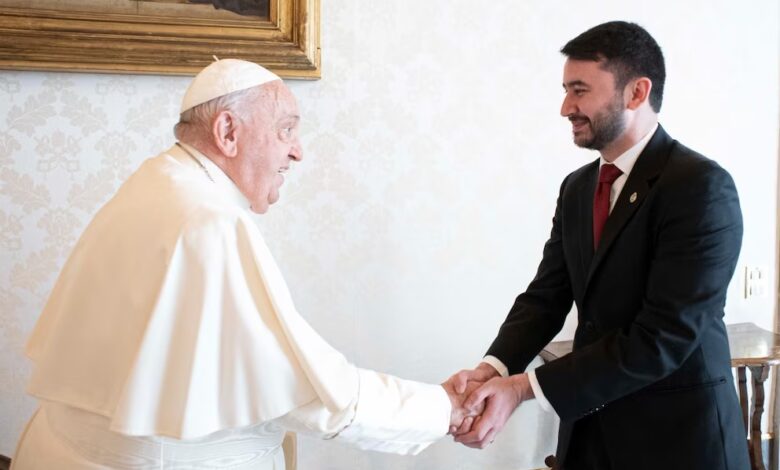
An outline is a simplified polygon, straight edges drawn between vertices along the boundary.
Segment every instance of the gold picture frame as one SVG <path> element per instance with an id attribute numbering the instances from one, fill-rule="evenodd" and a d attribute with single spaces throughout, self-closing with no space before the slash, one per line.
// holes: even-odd
<path id="1" fill-rule="evenodd" d="M 221 58 L 239 58 L 262 64 L 285 78 L 316 79 L 321 77 L 319 0 L 268 0 L 268 16 L 246 18 L 216 9 L 209 5 L 186 5 L 188 0 L 151 1 L 147 0 L 81 0 L 82 8 L 70 10 L 61 6 L 79 3 L 54 0 L 0 0 L 0 69 L 147 74 L 192 75 L 213 61 L 215 56 Z M 185 7 L 198 14 L 185 17 L 175 13 Z"/>

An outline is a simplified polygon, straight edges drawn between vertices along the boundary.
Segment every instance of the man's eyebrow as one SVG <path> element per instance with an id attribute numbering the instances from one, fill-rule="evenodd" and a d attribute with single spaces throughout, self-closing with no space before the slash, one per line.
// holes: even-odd
<path id="1" fill-rule="evenodd" d="M 572 80 L 572 81 L 565 83 L 562 84 L 563 88 L 567 89 L 574 86 L 583 86 L 588 87 L 589 85 L 585 82 L 581 80 Z"/>

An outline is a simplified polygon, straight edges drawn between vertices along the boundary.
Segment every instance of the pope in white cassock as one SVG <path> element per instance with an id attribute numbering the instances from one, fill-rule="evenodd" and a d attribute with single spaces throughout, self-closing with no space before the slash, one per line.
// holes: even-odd
<path id="1" fill-rule="evenodd" d="M 418 453 L 463 420 L 462 398 L 443 386 L 418 383 L 355 367 L 321 338 L 296 311 L 286 284 L 249 212 L 264 213 L 278 198 L 285 171 L 303 156 L 297 134 L 299 117 L 295 98 L 278 77 L 255 63 L 231 59 L 215 61 L 196 76 L 184 96 L 174 147 L 144 162 L 92 220 L 65 264 L 26 348 L 34 364 L 28 392 L 38 398 L 41 405 L 26 427 L 13 460 L 14 470 L 180 468 L 285 469 L 280 445 L 286 430 L 345 441 L 360 448 L 404 454 Z"/>

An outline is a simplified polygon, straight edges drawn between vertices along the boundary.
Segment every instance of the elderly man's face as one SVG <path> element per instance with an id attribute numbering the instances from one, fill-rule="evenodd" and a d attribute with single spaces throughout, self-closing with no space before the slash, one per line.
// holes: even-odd
<path id="1" fill-rule="evenodd" d="M 264 85 L 269 95 L 259 100 L 250 117 L 243 122 L 244 129 L 238 142 L 238 175 L 234 180 L 238 187 L 250 202 L 252 210 L 257 213 L 265 213 L 270 205 L 278 201 L 280 188 L 284 181 L 284 175 L 293 160 L 299 161 L 303 158 L 298 136 L 299 112 L 295 98 L 282 82 L 277 81 Z"/>

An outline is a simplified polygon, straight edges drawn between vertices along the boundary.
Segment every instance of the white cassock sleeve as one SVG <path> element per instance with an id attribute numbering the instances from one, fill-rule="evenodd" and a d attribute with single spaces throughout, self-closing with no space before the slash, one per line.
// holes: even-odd
<path id="1" fill-rule="evenodd" d="M 247 242 L 260 273 L 265 294 L 273 307 L 300 366 L 319 397 L 304 405 L 296 408 L 279 419 L 289 429 L 326 438 L 334 438 L 362 449 L 405 454 L 416 454 L 447 433 L 450 421 L 451 405 L 448 395 L 441 386 L 400 379 L 390 375 L 355 367 L 319 336 L 297 312 L 277 266 L 261 237 L 252 224 L 238 223 L 244 228 Z"/>
<path id="2" fill-rule="evenodd" d="M 299 433 L 342 441 L 361 449 L 402 454 L 417 454 L 446 433 L 449 425 L 451 407 L 449 399 L 443 387 L 400 379 L 393 376 L 359 368 L 359 395 L 347 408 L 335 413 L 328 410 L 319 399 L 293 410 L 276 421 L 283 427 Z"/>

